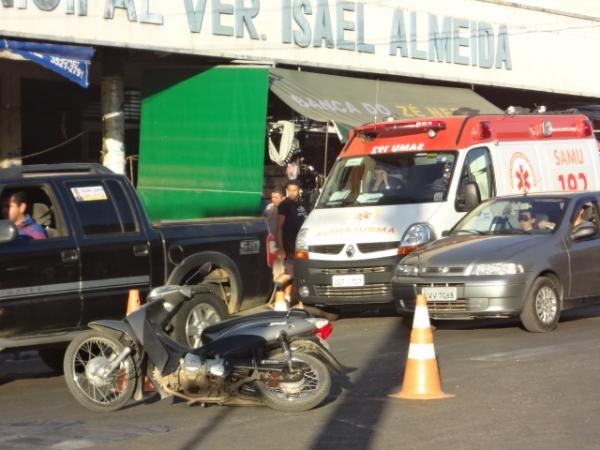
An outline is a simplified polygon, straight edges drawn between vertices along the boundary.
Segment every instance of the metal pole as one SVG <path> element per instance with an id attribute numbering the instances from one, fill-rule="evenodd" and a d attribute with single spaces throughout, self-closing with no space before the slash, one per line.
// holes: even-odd
<path id="1" fill-rule="evenodd" d="M 125 174 L 125 148 L 124 144 L 125 128 L 123 109 L 124 93 L 124 87 L 123 78 L 119 76 L 104 76 L 101 82 L 101 97 L 102 109 L 103 131 L 102 164 L 118 174 Z"/>

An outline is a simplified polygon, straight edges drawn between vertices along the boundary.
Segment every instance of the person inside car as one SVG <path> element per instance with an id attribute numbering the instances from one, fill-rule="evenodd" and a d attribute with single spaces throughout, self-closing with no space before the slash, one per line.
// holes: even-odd
<path id="1" fill-rule="evenodd" d="M 591 226 L 596 227 L 596 224 L 594 222 L 594 212 L 591 203 L 584 203 L 579 209 L 576 215 L 572 225 L 574 231 L 577 227 L 584 226 Z"/>
<path id="2" fill-rule="evenodd" d="M 557 224 L 548 220 L 545 216 L 538 218 L 533 214 L 531 210 L 523 210 L 519 212 L 518 219 L 520 225 L 523 231 L 527 232 L 531 232 L 537 230 L 553 230 Z"/>
<path id="3" fill-rule="evenodd" d="M 1 200 L 2 212 L 2 217 L 11 221 L 17 226 L 19 234 L 17 238 L 23 240 L 34 239 L 46 239 L 47 235 L 43 227 L 39 224 L 26 212 L 28 206 L 27 199 L 27 195 L 25 191 L 17 191 L 10 194 L 3 195 Z"/>
<path id="4" fill-rule="evenodd" d="M 518 221 L 523 231 L 530 232 L 534 230 L 535 223 L 535 219 L 531 211 L 532 210 L 521 210 L 518 215 Z"/>

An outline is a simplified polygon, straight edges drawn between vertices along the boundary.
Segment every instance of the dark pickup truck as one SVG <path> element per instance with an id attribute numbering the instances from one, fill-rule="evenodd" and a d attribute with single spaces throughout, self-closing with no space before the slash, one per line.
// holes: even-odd
<path id="1" fill-rule="evenodd" d="M 133 187 L 127 179 L 97 164 L 61 164 L 56 165 L 24 166 L 0 170 L 0 197 L 5 198 L 14 192 L 25 191 L 28 199 L 29 212 L 46 230 L 49 239 L 31 240 L 7 238 L 14 226 L 6 220 L 0 221 L 0 274 L 0 350 L 30 347 L 38 348 L 44 360 L 51 363 L 56 352 L 50 344 L 65 344 L 90 321 L 102 318 L 122 318 L 125 314 L 129 289 L 138 288 L 143 299 L 151 288 L 165 284 L 208 285 L 214 295 L 202 295 L 190 302 L 176 317 L 173 330 L 178 339 L 194 346 L 202 327 L 227 315 L 265 302 L 272 290 L 272 274 L 267 265 L 266 244 L 267 227 L 263 220 L 257 217 L 209 219 L 151 223 Z"/>

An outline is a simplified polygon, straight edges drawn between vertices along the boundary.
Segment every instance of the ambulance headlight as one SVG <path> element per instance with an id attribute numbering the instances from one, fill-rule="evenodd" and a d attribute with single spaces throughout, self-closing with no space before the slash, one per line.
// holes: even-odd
<path id="1" fill-rule="evenodd" d="M 418 223 L 410 226 L 405 233 L 402 239 L 400 246 L 403 247 L 415 247 L 423 245 L 431 241 L 435 240 L 435 233 L 433 229 L 430 224 L 424 223 Z"/>
<path id="2" fill-rule="evenodd" d="M 296 240 L 296 251 L 308 251 L 308 243 L 306 237 L 307 239 L 308 231 L 310 231 L 306 228 L 301 228 L 298 233 Z"/>

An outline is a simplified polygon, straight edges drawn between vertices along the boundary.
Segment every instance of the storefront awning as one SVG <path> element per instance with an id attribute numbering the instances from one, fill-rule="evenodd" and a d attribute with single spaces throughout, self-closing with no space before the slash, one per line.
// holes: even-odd
<path id="1" fill-rule="evenodd" d="M 30 41 L 17 41 L 4 39 L 0 39 L 0 50 L 5 49 L 54 71 L 83 87 L 88 87 L 88 75 L 91 58 L 94 56 L 94 49 L 89 47 L 41 43 Z"/>
<path id="2" fill-rule="evenodd" d="M 367 123 L 384 120 L 390 117 L 397 119 L 406 119 L 424 117 L 440 117 L 454 114 L 489 113 L 503 113 L 500 109 L 469 89 L 423 85 L 328 75 L 274 68 L 270 70 L 270 88 L 280 99 L 297 112 L 313 120 L 322 122 L 333 121 L 339 128 L 354 127 Z"/>

